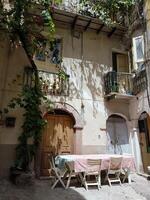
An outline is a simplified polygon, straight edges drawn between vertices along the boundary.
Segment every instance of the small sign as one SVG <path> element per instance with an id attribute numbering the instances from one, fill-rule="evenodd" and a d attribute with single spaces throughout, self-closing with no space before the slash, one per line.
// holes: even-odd
<path id="1" fill-rule="evenodd" d="M 15 117 L 6 117 L 5 122 L 6 127 L 15 127 L 15 123 L 16 119 Z"/>

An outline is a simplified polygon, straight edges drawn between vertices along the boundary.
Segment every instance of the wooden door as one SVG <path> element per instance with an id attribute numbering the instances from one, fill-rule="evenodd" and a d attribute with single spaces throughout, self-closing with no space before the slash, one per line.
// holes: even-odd
<path id="1" fill-rule="evenodd" d="M 147 174 L 147 167 L 150 166 L 150 154 L 149 150 L 150 146 L 150 117 L 146 114 L 144 119 L 143 117 L 143 119 L 139 121 L 139 127 L 140 125 L 139 130 L 140 128 L 139 140 L 141 152 L 143 164 L 144 173 L 145 171 Z"/>
<path id="2" fill-rule="evenodd" d="M 48 115 L 46 116 L 47 124 L 44 131 L 42 136 L 41 159 L 41 175 L 44 176 L 48 175 L 48 170 L 49 166 L 48 159 L 48 154 L 51 153 L 54 155 L 65 153 L 73 153 L 73 148 L 74 150 L 73 143 L 73 120 L 70 116 L 64 115 Z"/>
<path id="3" fill-rule="evenodd" d="M 144 172 L 147 172 L 147 166 L 149 166 L 150 164 L 150 159 L 149 161 L 150 156 L 148 155 L 147 150 L 146 140 L 145 133 L 143 132 L 141 133 L 140 134 L 139 138 L 140 142 L 140 146 L 142 158 Z"/>
<path id="4" fill-rule="evenodd" d="M 129 72 L 129 68 L 128 55 L 124 54 L 118 54 L 117 57 L 117 72 Z"/>
<path id="5" fill-rule="evenodd" d="M 123 118 L 119 117 L 110 117 L 107 122 L 107 126 L 108 142 L 108 151 L 109 153 L 120 154 L 127 153 L 131 153 L 131 150 L 129 142 L 128 130 L 127 127 L 126 122 Z"/>

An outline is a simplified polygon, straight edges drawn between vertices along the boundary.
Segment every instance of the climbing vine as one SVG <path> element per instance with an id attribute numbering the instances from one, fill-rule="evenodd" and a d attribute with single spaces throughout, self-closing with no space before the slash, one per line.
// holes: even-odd
<path id="1" fill-rule="evenodd" d="M 46 26 L 48 34 L 46 39 L 52 40 L 55 29 L 54 24 L 51 15 L 51 10 L 50 8 L 52 1 L 48 0 L 15 0 L 13 4 L 9 5 L 4 4 L 0 0 L 0 28 L 4 31 L 6 31 L 9 36 L 10 41 L 10 45 L 15 48 L 17 45 L 22 46 L 30 62 L 31 67 L 32 71 L 32 85 L 24 85 L 21 94 L 17 98 L 13 98 L 10 102 L 7 109 L 6 107 L 3 112 L 7 113 L 10 108 L 15 108 L 17 105 L 24 109 L 24 115 L 23 113 L 24 121 L 22 127 L 22 132 L 18 139 L 19 142 L 16 149 L 16 154 L 15 167 L 23 170 L 24 171 L 29 171 L 31 163 L 36 154 L 36 152 L 40 142 L 42 130 L 45 124 L 40 108 L 40 106 L 44 100 L 50 107 L 51 103 L 43 94 L 41 86 L 41 81 L 39 78 L 37 68 L 35 64 L 33 59 L 33 55 L 38 44 L 38 39 L 44 37 L 41 32 Z M 56 0 L 55 3 L 59 3 L 61 0 Z M 38 12 L 38 14 L 35 13 Z"/>
<path id="2" fill-rule="evenodd" d="M 101 20 L 106 24 L 109 25 L 111 25 L 115 23 L 123 24 L 123 26 L 126 22 L 128 26 L 130 22 L 132 17 L 133 7 L 135 10 L 135 6 L 141 4 L 143 4 L 143 0 L 105 0 L 107 1 L 101 0 L 80 0 L 80 13 L 86 15 L 93 17 L 99 18 Z"/>

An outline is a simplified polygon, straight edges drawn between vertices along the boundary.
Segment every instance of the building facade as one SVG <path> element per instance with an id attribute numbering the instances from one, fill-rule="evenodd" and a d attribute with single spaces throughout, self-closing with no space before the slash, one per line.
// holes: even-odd
<path id="1" fill-rule="evenodd" d="M 39 49 L 35 52 L 34 61 L 37 66 L 42 83 L 43 92 L 53 103 L 53 109 L 47 109 L 47 105 L 43 104 L 41 108 L 44 117 L 47 121 L 47 125 L 43 131 L 42 140 L 37 157 L 36 170 L 39 175 L 47 175 L 48 164 L 47 157 L 48 153 L 58 154 L 61 153 L 86 154 L 108 153 L 123 154 L 134 154 L 136 166 L 138 172 L 139 172 L 146 171 L 149 164 L 149 144 L 148 119 L 149 108 L 147 94 L 147 88 L 148 82 L 146 77 L 147 69 L 143 69 L 140 64 L 145 62 L 145 57 L 138 60 L 130 56 L 132 50 L 139 55 L 136 50 L 138 41 L 142 47 L 145 36 L 145 32 L 141 28 L 133 33 L 133 45 L 131 49 L 127 48 L 127 42 L 124 38 L 126 29 L 120 26 L 110 27 L 104 25 L 101 21 L 63 10 L 59 8 L 53 8 L 53 16 L 56 27 L 55 39 L 53 46 L 46 40 L 39 40 Z M 22 91 L 23 77 L 30 65 L 28 60 L 22 47 L 17 43 L 15 47 L 10 45 L 9 40 L 6 33 L 1 33 L 0 48 L 1 48 L 0 61 L 0 109 L 6 108 L 12 98 Z M 1 114 L 0 135 L 0 160 L 2 161 L 0 165 L 0 176 L 5 176 L 9 174 L 9 168 L 13 163 L 15 156 L 15 148 L 18 142 L 17 139 L 21 132 L 21 127 L 23 120 L 23 110 L 18 108 L 10 111 L 8 114 Z M 16 121 L 11 125 L 11 120 Z"/>

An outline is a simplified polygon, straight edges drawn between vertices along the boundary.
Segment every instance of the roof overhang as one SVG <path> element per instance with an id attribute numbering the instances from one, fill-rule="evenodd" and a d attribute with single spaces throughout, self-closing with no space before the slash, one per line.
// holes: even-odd
<path id="1" fill-rule="evenodd" d="M 100 32 L 105 32 L 109 38 L 113 35 L 122 36 L 127 32 L 127 27 L 122 26 L 117 24 L 112 25 L 114 26 L 109 26 L 105 24 L 99 19 L 90 17 L 75 13 L 69 12 L 65 10 L 64 10 L 54 7 L 51 8 L 52 12 L 52 16 L 55 23 L 56 27 L 65 28 L 69 28 L 79 32 L 92 31 L 98 34 L 100 34 Z"/>

